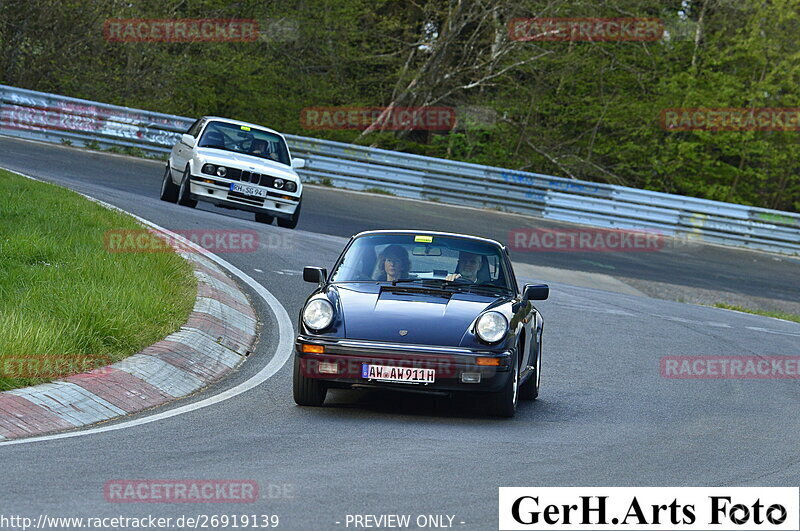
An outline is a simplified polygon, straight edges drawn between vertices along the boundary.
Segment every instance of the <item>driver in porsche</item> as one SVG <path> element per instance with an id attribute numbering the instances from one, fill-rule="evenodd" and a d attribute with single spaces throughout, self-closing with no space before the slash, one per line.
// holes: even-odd
<path id="1" fill-rule="evenodd" d="M 471 253 L 464 251 L 460 251 L 459 254 L 458 263 L 455 272 L 446 276 L 445 280 L 450 281 L 461 279 L 474 283 L 478 282 L 478 274 L 481 267 L 481 255 Z"/>

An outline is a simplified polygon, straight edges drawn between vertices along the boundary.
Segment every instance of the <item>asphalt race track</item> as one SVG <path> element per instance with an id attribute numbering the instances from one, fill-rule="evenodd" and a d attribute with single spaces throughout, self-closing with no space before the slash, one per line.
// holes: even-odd
<path id="1" fill-rule="evenodd" d="M 324 408 L 299 408 L 292 402 L 290 362 L 256 389 L 202 409 L 140 426 L 58 440 L 0 446 L 4 475 L 0 493 L 4 513 L 31 516 L 165 516 L 230 514 L 277 514 L 281 529 L 344 529 L 347 514 L 451 515 L 457 529 L 497 529 L 498 486 L 793 486 L 800 475 L 800 417 L 796 414 L 800 390 L 797 380 L 686 380 L 661 378 L 658 362 L 667 355 L 800 355 L 800 324 L 704 307 L 551 282 L 551 299 L 537 304 L 545 317 L 543 392 L 536 403 L 522 402 L 514 420 L 485 418 L 480 403 L 377 392 L 334 392 Z M 468 232 L 506 240 L 509 229 L 556 224 L 488 211 L 477 211 L 322 188 L 307 188 L 301 221 L 296 231 L 256 224 L 249 214 L 200 205 L 193 210 L 157 200 L 164 164 L 0 138 L 0 165 L 86 193 L 170 229 L 246 229 L 259 231 L 261 246 L 257 252 L 220 255 L 273 293 L 294 321 L 310 288 L 299 275 L 304 265 L 331 266 L 348 235 L 371 228 L 413 228 Z M 609 265 L 625 276 L 800 301 L 800 271 L 797 262 L 745 251 L 703 246 L 652 253 L 607 253 L 583 263 L 576 253 L 531 253 L 512 256 L 517 261 L 607 274 Z M 255 479 L 263 498 L 254 504 L 172 504 L 108 503 L 102 491 L 106 481 L 121 479 Z M 247 380 L 277 355 L 276 319 L 256 294 L 252 296 L 264 324 L 257 350 L 238 372 L 196 396 L 177 402 L 176 406 L 213 395 Z"/>

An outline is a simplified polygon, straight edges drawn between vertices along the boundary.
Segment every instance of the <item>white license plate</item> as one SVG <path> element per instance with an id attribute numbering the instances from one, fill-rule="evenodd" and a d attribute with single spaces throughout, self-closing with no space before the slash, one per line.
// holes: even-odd
<path id="1" fill-rule="evenodd" d="M 367 364 L 362 364 L 362 378 L 379 381 L 411 383 L 434 383 L 435 379 L 435 369 L 430 369 L 403 367 L 397 367 Z"/>
<path id="2" fill-rule="evenodd" d="M 230 183 L 230 191 L 241 193 L 246 195 L 264 198 L 268 197 L 267 196 L 267 191 L 254 186 L 245 185 L 238 183 Z"/>

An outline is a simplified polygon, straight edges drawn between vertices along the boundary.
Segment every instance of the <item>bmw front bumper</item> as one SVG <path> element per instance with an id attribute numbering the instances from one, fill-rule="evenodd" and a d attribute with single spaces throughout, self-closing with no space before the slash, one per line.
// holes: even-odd
<path id="1" fill-rule="evenodd" d="M 190 185 L 190 198 L 200 201 L 209 202 L 218 206 L 259 213 L 267 213 L 274 216 L 288 219 L 294 214 L 300 201 L 300 197 L 266 188 L 267 198 L 252 197 L 230 191 L 230 184 L 236 181 L 224 181 L 206 176 L 191 176 Z"/>

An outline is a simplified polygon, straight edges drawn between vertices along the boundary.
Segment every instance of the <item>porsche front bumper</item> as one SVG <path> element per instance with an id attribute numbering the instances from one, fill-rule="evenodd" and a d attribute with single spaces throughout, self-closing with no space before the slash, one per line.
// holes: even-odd
<path id="1" fill-rule="evenodd" d="M 296 354 L 300 359 L 300 369 L 305 377 L 323 380 L 331 387 L 365 387 L 390 388 L 407 391 L 437 393 L 446 392 L 495 392 L 501 390 L 511 376 L 509 363 L 512 358 L 510 351 L 480 351 L 461 348 L 359 340 L 337 339 L 301 335 L 296 338 Z M 365 377 L 362 373 L 364 364 L 406 368 L 431 369 L 435 371 L 435 380 L 431 383 L 412 383 L 377 380 Z M 489 357 L 496 360 L 497 366 L 478 365 L 478 357 L 485 363 Z M 304 352 L 304 345 L 310 345 L 324 352 Z"/>

